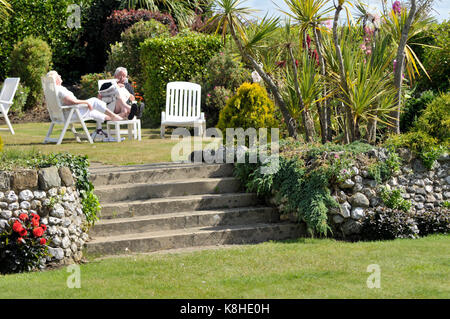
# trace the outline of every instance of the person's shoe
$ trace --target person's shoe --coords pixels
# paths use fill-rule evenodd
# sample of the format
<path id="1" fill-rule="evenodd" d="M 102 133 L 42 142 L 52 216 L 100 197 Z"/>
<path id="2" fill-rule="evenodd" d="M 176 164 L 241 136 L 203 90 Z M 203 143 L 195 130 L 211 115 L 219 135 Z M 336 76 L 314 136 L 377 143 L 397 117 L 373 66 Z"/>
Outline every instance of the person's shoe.
<path id="1" fill-rule="evenodd" d="M 138 113 L 138 109 L 137 104 L 133 104 L 131 107 L 131 110 L 128 116 L 128 120 L 132 120 L 136 115 Z"/>
<path id="2" fill-rule="evenodd" d="M 101 129 L 97 129 L 94 135 L 94 141 L 102 141 L 106 138 L 108 138 L 108 134 Z"/>

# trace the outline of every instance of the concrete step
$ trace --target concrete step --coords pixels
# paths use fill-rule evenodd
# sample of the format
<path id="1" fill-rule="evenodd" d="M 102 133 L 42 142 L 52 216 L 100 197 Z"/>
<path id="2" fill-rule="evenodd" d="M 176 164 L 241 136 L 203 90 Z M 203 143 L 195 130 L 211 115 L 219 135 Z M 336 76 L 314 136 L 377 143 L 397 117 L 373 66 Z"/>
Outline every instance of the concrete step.
<path id="1" fill-rule="evenodd" d="M 202 246 L 234 244 L 246 244 L 257 243 L 272 240 L 282 240 L 298 238 L 306 234 L 304 227 L 300 224 L 284 223 L 262 223 L 243 225 L 206 227 L 170 230 L 154 232 L 136 233 L 117 236 L 99 237 L 96 238 L 86 244 L 86 253 L 94 255 L 108 255 L 141 252 L 149 252 L 169 249 L 173 249 Z"/>
<path id="2" fill-rule="evenodd" d="M 233 164 L 205 164 L 183 163 L 161 163 L 159 164 L 154 164 L 136 165 L 115 167 L 113 166 L 102 166 L 90 169 L 91 176 L 90 179 L 94 186 L 126 184 L 141 183 L 152 183 L 160 181 L 178 180 L 196 178 L 208 178 L 231 177 L 233 172 Z"/>
<path id="3" fill-rule="evenodd" d="M 256 206 L 260 201 L 254 193 L 226 193 L 224 194 L 212 194 L 200 195 L 178 196 L 163 198 L 158 198 L 145 200 L 127 201 L 102 204 L 101 217 L 102 220 L 108 219 L 127 218 L 133 217 L 166 214 L 177 212 L 226 208 Z"/>
<path id="4" fill-rule="evenodd" d="M 166 181 L 158 183 L 146 184 L 130 184 L 112 185 L 100 186 L 95 189 L 95 193 L 99 198 L 101 204 L 106 203 L 110 203 L 129 200 L 134 200 L 156 198 L 161 198 L 173 196 L 183 196 L 205 194 L 217 194 L 238 192 L 241 186 L 238 179 L 231 177 L 225 177 L 221 178 L 194 178 L 187 180 L 180 180 Z"/>
<path id="5" fill-rule="evenodd" d="M 174 213 L 163 215 L 148 216 L 116 219 L 104 220 L 97 223 L 90 231 L 90 236 L 112 236 L 128 234 L 158 231 L 211 226 L 232 225 L 259 223 L 267 223 L 279 221 L 279 215 L 275 209 L 268 207 L 243 207 L 230 209 L 201 211 Z"/>

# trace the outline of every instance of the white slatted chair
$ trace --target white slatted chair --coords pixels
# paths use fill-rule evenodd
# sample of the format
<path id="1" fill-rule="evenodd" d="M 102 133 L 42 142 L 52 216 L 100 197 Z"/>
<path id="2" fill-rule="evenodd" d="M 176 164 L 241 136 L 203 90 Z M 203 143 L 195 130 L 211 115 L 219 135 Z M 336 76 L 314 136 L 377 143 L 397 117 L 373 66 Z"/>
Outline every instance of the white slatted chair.
<path id="1" fill-rule="evenodd" d="M 13 103 L 13 101 L 20 79 L 21 78 L 7 78 L 4 82 L 0 95 L 0 118 L 4 118 L 8 128 L 0 128 L 0 130 L 9 130 L 13 136 L 15 133 L 8 117 L 8 112 Z"/>
<path id="2" fill-rule="evenodd" d="M 171 82 L 167 84 L 166 101 L 166 111 L 161 113 L 161 138 L 164 138 L 165 128 L 167 126 L 181 126 L 183 127 L 188 126 L 198 128 L 199 134 L 201 137 L 206 133 L 206 123 L 204 113 L 200 111 L 201 101 L 201 86 L 198 84 L 187 82 Z"/>
<path id="3" fill-rule="evenodd" d="M 77 141 L 81 142 L 73 123 L 80 123 L 89 142 L 92 144 L 93 141 L 86 126 L 85 121 L 89 120 L 93 120 L 93 118 L 87 117 L 83 118 L 78 109 L 87 108 L 87 104 L 82 104 L 63 106 L 58 98 L 57 93 L 55 80 L 51 77 L 42 77 L 42 85 L 44 92 L 45 99 L 48 111 L 52 122 L 43 143 L 56 142 L 57 145 L 61 144 L 68 127 L 71 126 L 71 130 L 75 136 Z M 49 138 L 56 124 L 63 124 L 63 129 L 59 137 L 60 138 Z"/>

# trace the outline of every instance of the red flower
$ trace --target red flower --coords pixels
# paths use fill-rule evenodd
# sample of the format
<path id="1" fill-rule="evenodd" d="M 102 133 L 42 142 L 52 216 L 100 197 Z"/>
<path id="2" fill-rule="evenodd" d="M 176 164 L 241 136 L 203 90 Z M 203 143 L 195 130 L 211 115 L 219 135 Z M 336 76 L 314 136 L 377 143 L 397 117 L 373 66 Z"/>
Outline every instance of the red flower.
<path id="1" fill-rule="evenodd" d="M 32 218 L 38 220 L 39 221 L 40 220 L 40 216 L 36 214 L 32 214 Z"/>
<path id="2" fill-rule="evenodd" d="M 25 221 L 29 219 L 29 216 L 27 214 L 23 213 L 19 215 L 19 219 L 23 221 Z"/>
<path id="3" fill-rule="evenodd" d="M 16 220 L 13 225 L 13 231 L 17 232 L 18 233 L 22 231 L 23 229 L 23 228 L 22 224 L 18 221 Z"/>
<path id="4" fill-rule="evenodd" d="M 20 244 L 23 242 L 23 238 L 21 237 L 20 236 L 17 240 L 17 243 Z"/>
<path id="5" fill-rule="evenodd" d="M 22 229 L 19 233 L 20 236 L 23 237 L 27 236 L 28 233 L 26 229 L 22 228 Z"/>
<path id="6" fill-rule="evenodd" d="M 43 235 L 44 231 L 41 227 L 36 227 L 38 228 L 33 229 L 33 235 L 36 237 L 41 237 Z"/>
<path id="7" fill-rule="evenodd" d="M 41 245 L 45 245 L 46 243 L 47 242 L 45 238 L 41 238 L 40 241 L 40 243 Z"/>
<path id="8" fill-rule="evenodd" d="M 41 224 L 41 228 L 43 228 L 44 233 L 47 229 L 47 226 L 45 224 Z"/>
<path id="9" fill-rule="evenodd" d="M 39 225 L 39 220 L 38 220 L 34 218 L 33 218 L 31 222 L 33 227 L 38 227 Z"/>

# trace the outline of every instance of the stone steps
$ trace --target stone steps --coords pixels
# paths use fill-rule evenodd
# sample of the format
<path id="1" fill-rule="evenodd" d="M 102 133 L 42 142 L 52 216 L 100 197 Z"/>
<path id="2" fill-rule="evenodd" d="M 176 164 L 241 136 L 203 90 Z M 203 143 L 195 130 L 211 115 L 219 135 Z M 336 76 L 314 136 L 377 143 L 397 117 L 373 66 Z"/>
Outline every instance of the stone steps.
<path id="1" fill-rule="evenodd" d="M 240 184 L 237 178 L 231 177 L 223 177 L 219 178 L 203 178 L 184 180 L 173 180 L 149 184 L 145 183 L 112 185 L 100 186 L 95 189 L 95 192 L 99 198 L 101 203 L 110 203 L 122 201 L 140 200 L 154 198 L 162 198 L 176 196 L 184 196 L 204 194 L 211 194 L 234 193 L 240 190 Z"/>
<path id="2" fill-rule="evenodd" d="M 232 164 L 222 164 L 218 165 L 177 163 L 164 163 L 160 164 L 156 164 L 136 165 L 124 167 L 115 167 L 109 166 L 96 168 L 91 170 L 91 180 L 95 187 L 105 185 L 133 184 L 138 183 L 153 183 L 162 181 L 179 180 L 188 180 L 192 178 L 215 178 L 232 176 L 232 172 L 233 168 Z"/>
<path id="3" fill-rule="evenodd" d="M 280 222 L 278 213 L 274 208 L 264 206 L 255 194 L 243 193 L 239 180 L 232 176 L 233 168 L 230 164 L 201 164 L 163 163 L 161 164 L 137 165 L 120 167 L 110 166 L 97 166 L 91 170 L 91 179 L 96 186 L 95 193 L 98 197 L 102 206 L 101 219 L 90 231 L 91 240 L 86 245 L 86 251 L 91 254 L 110 255 L 134 252 L 150 252 L 162 250 L 181 249 L 190 247 L 256 243 L 271 240 L 280 240 L 296 238 L 304 234 L 305 230 L 298 224 Z"/>
<path id="4" fill-rule="evenodd" d="M 125 201 L 102 204 L 101 219 L 106 220 L 116 218 L 125 218 L 151 215 L 193 210 L 204 210 L 224 208 L 245 207 L 258 205 L 259 201 L 255 193 L 226 193 L 222 194 L 207 194 L 184 196 L 176 196 L 172 197 L 130 201 Z"/>
<path id="5" fill-rule="evenodd" d="M 120 236 L 98 237 L 86 244 L 86 252 L 93 255 L 100 254 L 120 254 L 140 252 L 151 252 L 161 250 L 166 250 L 202 246 L 258 243 L 270 240 L 284 240 L 297 238 L 305 234 L 305 229 L 301 224 L 285 223 L 254 223 L 256 224 L 225 226 L 207 227 L 182 229 L 129 234 Z"/>
<path id="6" fill-rule="evenodd" d="M 139 217 L 113 219 L 101 221 L 94 226 L 91 236 L 113 236 L 127 234 L 157 231 L 168 230 L 213 226 L 228 225 L 249 224 L 253 223 L 274 222 L 278 221 L 278 214 L 273 208 L 265 207 L 239 207 L 239 208 L 216 210 L 197 211 L 189 212 L 173 213 L 162 215 L 141 216 Z"/>

